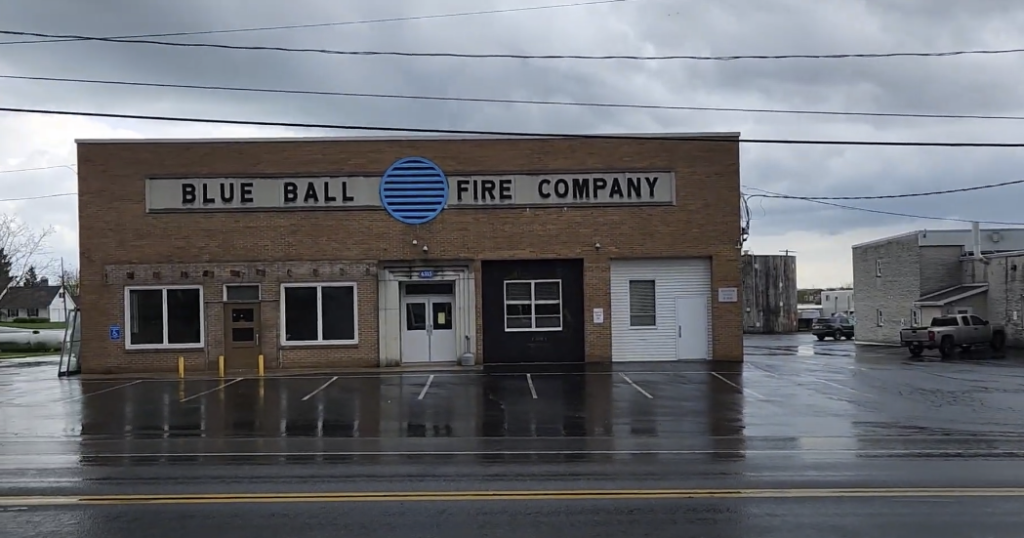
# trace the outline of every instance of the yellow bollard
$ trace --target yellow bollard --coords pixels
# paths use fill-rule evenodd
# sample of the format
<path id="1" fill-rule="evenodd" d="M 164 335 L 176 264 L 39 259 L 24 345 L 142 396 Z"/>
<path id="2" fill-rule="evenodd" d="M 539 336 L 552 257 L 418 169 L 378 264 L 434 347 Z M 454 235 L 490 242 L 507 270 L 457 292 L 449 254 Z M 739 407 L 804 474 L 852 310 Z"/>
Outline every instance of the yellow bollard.
<path id="1" fill-rule="evenodd" d="M 185 360 L 183 356 L 178 356 L 178 375 L 182 380 L 185 376 Z"/>
<path id="2" fill-rule="evenodd" d="M 218 356 L 218 370 L 220 378 L 224 378 L 225 374 L 225 359 L 223 355 Z"/>
<path id="3" fill-rule="evenodd" d="M 258 357 L 258 375 L 263 378 L 265 370 L 265 366 L 264 355 L 260 354 Z"/>

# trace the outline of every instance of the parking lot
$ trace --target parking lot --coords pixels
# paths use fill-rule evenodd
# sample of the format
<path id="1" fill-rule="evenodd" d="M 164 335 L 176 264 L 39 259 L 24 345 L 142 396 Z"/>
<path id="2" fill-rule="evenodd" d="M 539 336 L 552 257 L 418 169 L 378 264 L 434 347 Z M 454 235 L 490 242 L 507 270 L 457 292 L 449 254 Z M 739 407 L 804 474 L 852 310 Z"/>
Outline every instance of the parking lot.
<path id="1" fill-rule="evenodd" d="M 498 371 L 461 370 L 409 373 L 391 372 L 212 379 L 57 379 L 55 362 L 50 358 L 0 361 L 0 455 L 24 459 L 67 456 L 98 464 L 115 455 L 153 459 L 259 454 L 269 457 L 354 457 L 387 454 L 533 454 L 718 454 L 726 457 L 752 451 L 799 452 L 803 454 L 904 450 L 911 445 L 926 452 L 1017 450 L 1015 438 L 1024 433 L 1024 360 L 1013 353 L 999 358 L 981 351 L 949 361 L 911 361 L 904 350 L 830 341 L 818 342 L 808 335 L 747 337 L 747 362 L 742 365 L 685 362 L 628 364 L 582 369 L 505 369 Z"/>

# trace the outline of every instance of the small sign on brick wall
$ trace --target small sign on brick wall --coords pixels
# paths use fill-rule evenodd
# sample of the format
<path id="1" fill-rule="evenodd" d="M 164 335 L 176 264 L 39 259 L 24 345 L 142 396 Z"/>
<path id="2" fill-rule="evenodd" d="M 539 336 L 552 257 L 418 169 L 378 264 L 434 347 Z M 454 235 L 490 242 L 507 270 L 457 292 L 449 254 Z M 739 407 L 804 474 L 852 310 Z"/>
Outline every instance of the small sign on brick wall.
<path id="1" fill-rule="evenodd" d="M 718 301 L 721 303 L 733 303 L 738 302 L 738 288 L 732 287 L 728 288 L 718 288 Z"/>

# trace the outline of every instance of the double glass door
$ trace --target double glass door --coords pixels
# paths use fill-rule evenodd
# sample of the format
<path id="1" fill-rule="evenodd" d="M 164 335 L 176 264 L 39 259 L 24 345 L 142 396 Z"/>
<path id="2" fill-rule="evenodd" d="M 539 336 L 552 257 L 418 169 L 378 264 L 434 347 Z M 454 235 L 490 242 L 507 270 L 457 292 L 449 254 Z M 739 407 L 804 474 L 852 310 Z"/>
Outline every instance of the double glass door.
<path id="1" fill-rule="evenodd" d="M 454 296 L 408 296 L 403 299 L 402 329 L 402 363 L 447 362 L 457 361 L 457 350 L 453 314 Z"/>

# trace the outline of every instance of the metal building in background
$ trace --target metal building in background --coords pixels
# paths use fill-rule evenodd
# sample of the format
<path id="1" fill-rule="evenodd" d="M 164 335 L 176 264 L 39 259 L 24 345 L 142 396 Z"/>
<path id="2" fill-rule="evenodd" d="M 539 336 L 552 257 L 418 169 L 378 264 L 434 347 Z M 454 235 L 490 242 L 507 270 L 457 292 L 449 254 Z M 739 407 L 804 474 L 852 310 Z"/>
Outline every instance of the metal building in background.
<path id="1" fill-rule="evenodd" d="M 789 255 L 758 255 L 744 254 L 741 263 L 744 332 L 766 334 L 798 332 L 798 311 L 796 265 L 796 257 Z"/>

